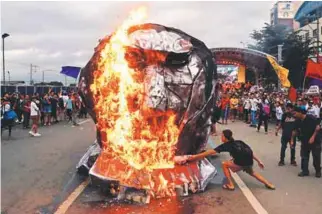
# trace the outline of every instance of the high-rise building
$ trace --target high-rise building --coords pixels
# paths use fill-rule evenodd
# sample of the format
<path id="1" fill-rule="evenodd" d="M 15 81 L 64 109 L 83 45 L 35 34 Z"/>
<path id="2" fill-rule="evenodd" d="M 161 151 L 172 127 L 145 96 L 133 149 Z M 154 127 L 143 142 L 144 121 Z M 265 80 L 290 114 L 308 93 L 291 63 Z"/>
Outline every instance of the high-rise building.
<path id="1" fill-rule="evenodd" d="M 287 26 L 291 29 L 292 29 L 296 28 L 296 24 L 298 24 L 294 21 L 294 17 L 297 11 L 297 10 L 301 4 L 301 2 L 287 1 L 280 1 L 276 2 L 271 10 L 270 15 L 270 24 L 273 25 L 283 25 Z"/>
<path id="2" fill-rule="evenodd" d="M 322 61 L 322 7 L 322 2 L 320 1 L 304 1 L 299 8 L 294 18 L 299 24 L 299 28 L 297 29 L 302 37 L 303 40 L 306 40 L 311 39 L 312 41 L 310 45 L 312 47 L 316 47 L 315 56 L 309 58 L 318 59 L 321 63 Z M 319 47 L 321 48 L 316 48 Z"/>

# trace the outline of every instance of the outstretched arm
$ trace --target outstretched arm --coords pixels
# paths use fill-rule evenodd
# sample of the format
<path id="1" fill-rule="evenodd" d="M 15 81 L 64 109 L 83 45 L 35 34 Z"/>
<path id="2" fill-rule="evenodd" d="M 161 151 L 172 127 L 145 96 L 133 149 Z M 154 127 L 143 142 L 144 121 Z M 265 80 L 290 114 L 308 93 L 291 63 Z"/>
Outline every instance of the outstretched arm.
<path id="1" fill-rule="evenodd" d="M 188 161 L 193 161 L 200 160 L 208 156 L 217 154 L 217 152 L 215 150 L 211 149 L 207 150 L 206 151 L 195 155 L 190 155 L 192 156 L 188 157 Z"/>
<path id="2" fill-rule="evenodd" d="M 258 159 L 253 153 L 253 159 L 256 160 L 259 166 L 259 167 L 263 169 L 264 168 L 264 164 L 262 163 L 260 159 Z"/>

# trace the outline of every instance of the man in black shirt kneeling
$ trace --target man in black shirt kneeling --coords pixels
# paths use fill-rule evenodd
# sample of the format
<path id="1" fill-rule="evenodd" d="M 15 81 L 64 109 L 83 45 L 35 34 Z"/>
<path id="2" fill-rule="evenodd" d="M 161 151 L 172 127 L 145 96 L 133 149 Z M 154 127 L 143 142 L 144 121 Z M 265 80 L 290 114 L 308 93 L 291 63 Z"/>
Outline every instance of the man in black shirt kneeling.
<path id="1" fill-rule="evenodd" d="M 266 186 L 266 188 L 274 190 L 276 188 L 258 173 L 253 171 L 253 159 L 257 161 L 258 165 L 263 169 L 264 167 L 263 163 L 254 155 L 252 149 L 246 144 L 242 141 L 238 140 L 234 140 L 232 135 L 232 131 L 227 129 L 223 131 L 221 138 L 223 144 L 222 144 L 214 149 L 208 150 L 202 153 L 195 155 L 188 156 L 187 159 L 188 161 L 199 160 L 204 158 L 208 156 L 223 152 L 229 152 L 233 159 L 228 161 L 223 161 L 222 165 L 224 173 L 229 183 L 223 185 L 223 188 L 229 190 L 234 190 L 234 184 L 232 180 L 230 170 L 237 172 L 242 170 L 255 178 Z"/>

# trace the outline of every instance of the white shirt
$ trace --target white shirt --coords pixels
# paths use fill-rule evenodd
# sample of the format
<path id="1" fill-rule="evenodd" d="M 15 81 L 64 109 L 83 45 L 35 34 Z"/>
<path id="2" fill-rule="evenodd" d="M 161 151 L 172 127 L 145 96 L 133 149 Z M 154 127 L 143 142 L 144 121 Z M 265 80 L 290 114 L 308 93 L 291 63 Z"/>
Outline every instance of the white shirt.
<path id="1" fill-rule="evenodd" d="M 38 113 L 39 109 L 35 102 L 33 101 L 31 102 L 30 111 L 30 115 L 33 116 L 38 116 Z"/>
<path id="2" fill-rule="evenodd" d="M 316 118 L 320 118 L 320 109 L 317 105 L 313 105 L 313 106 L 308 108 L 307 110 L 307 114 L 312 115 Z"/>
<path id="3" fill-rule="evenodd" d="M 68 99 L 69 99 L 67 95 L 63 95 L 62 97 L 64 102 L 64 107 L 66 104 Z"/>
<path id="4" fill-rule="evenodd" d="M 247 98 L 244 102 L 244 107 L 246 110 L 250 109 L 251 106 L 250 99 Z"/>
<path id="5" fill-rule="evenodd" d="M 315 110 L 315 114 L 316 118 L 320 118 L 320 109 L 317 105 L 313 105 L 313 106 Z"/>
<path id="6" fill-rule="evenodd" d="M 278 106 L 277 108 L 276 106 L 276 116 L 277 120 L 282 120 L 283 111 L 281 107 L 282 106 Z"/>
<path id="7" fill-rule="evenodd" d="M 253 111 L 257 111 L 258 100 L 255 98 L 254 98 L 250 100 L 251 106 L 251 110 Z"/>

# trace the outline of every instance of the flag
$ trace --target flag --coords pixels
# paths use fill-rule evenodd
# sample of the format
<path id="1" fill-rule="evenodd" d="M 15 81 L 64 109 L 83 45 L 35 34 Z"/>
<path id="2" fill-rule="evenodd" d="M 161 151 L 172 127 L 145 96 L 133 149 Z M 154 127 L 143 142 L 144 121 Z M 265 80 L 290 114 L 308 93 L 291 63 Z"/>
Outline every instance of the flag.
<path id="1" fill-rule="evenodd" d="M 310 59 L 308 59 L 306 69 L 306 77 L 308 77 L 316 79 L 322 80 L 322 63 L 316 63 Z"/>
<path id="2" fill-rule="evenodd" d="M 290 87 L 291 85 L 289 79 L 288 81 L 288 76 L 289 70 L 279 65 L 276 61 L 272 56 L 267 55 L 267 58 L 275 71 L 280 81 L 282 86 L 285 87 Z"/>
<path id="3" fill-rule="evenodd" d="M 237 79 L 238 83 L 245 83 L 245 67 L 244 65 L 240 65 L 238 68 L 238 77 Z"/>
<path id="4" fill-rule="evenodd" d="M 62 66 L 62 69 L 60 73 L 70 77 L 72 77 L 76 79 L 77 79 L 78 75 L 80 72 L 81 68 L 79 67 L 68 66 L 64 66 L 63 68 Z"/>
<path id="5" fill-rule="evenodd" d="M 296 102 L 297 96 L 297 91 L 292 85 L 289 89 L 289 93 L 288 94 L 289 98 L 292 103 Z"/>

